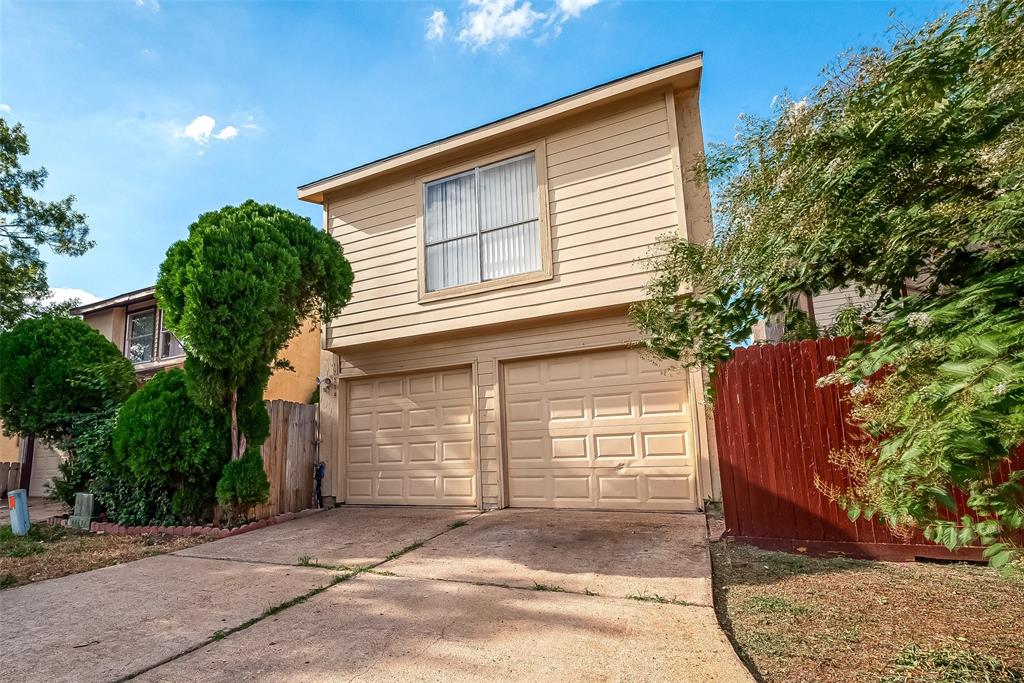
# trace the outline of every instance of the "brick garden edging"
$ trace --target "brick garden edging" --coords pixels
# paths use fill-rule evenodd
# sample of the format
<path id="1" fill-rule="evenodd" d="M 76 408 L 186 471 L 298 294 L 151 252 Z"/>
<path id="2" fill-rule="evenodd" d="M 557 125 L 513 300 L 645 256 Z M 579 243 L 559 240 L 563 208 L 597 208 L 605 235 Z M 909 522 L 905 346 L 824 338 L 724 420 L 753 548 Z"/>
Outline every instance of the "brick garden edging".
<path id="1" fill-rule="evenodd" d="M 310 516 L 324 510 L 324 508 L 282 513 L 275 516 L 231 528 L 210 526 L 126 526 L 105 522 L 92 522 L 88 532 L 122 536 L 136 536 L 152 534 L 164 534 L 183 537 L 187 537 L 207 535 L 218 538 L 234 536 L 292 520 Z M 68 517 L 54 516 L 46 519 L 45 523 L 52 526 L 68 526 Z"/>

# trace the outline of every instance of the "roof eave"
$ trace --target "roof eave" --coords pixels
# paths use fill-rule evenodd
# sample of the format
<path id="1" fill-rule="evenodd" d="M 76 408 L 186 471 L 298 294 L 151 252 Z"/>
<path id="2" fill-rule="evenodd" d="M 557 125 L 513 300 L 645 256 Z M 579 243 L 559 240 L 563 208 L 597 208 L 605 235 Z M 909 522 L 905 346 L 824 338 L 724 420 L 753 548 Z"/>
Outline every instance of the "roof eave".
<path id="1" fill-rule="evenodd" d="M 84 315 L 99 312 L 106 309 L 138 302 L 155 297 L 155 286 L 150 286 L 91 303 L 80 306 L 70 309 L 70 313 L 74 315 Z"/>

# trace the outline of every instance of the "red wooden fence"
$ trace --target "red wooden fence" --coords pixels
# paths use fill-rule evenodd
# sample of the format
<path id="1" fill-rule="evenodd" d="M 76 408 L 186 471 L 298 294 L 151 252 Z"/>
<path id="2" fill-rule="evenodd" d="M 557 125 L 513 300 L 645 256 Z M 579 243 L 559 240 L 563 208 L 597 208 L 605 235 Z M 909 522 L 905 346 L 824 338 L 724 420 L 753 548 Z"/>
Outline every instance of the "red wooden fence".
<path id="1" fill-rule="evenodd" d="M 816 380 L 836 369 L 836 362 L 850 352 L 850 339 L 836 338 L 738 348 L 733 358 L 720 367 L 716 377 L 715 426 L 726 522 L 730 536 L 762 547 L 816 553 L 837 552 L 883 559 L 907 560 L 919 557 L 948 558 L 954 556 L 942 547 L 927 542 L 919 533 L 908 541 L 892 534 L 883 522 L 860 520 L 855 523 L 815 487 L 816 476 L 828 483 L 840 487 L 846 484 L 845 472 L 829 462 L 829 453 L 863 439 L 865 435 L 847 422 L 849 408 L 842 385 L 817 388 Z M 955 557 L 978 559 L 980 549 L 963 549 Z M 966 511 L 963 496 L 958 496 L 958 518 Z M 1024 467 L 1024 451 L 1017 458 Z"/>

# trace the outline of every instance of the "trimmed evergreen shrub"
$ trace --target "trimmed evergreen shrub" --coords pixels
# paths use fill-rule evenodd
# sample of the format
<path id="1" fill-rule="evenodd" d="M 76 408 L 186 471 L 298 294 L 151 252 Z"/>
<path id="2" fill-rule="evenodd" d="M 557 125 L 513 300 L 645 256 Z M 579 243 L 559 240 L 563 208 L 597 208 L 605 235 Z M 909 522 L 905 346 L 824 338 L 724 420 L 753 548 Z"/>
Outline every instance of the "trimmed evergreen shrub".
<path id="1" fill-rule="evenodd" d="M 208 519 L 215 496 L 217 479 L 230 454 L 227 426 L 224 420 L 206 411 L 194 402 L 187 390 L 185 372 L 179 369 L 160 371 L 121 407 L 113 434 L 113 447 L 109 460 L 111 474 L 122 478 L 122 485 L 148 497 L 148 502 L 136 501 L 137 513 L 169 515 L 181 523 Z"/>
<path id="2" fill-rule="evenodd" d="M 224 466 L 222 475 L 216 487 L 217 502 L 229 509 L 230 518 L 233 522 L 239 518 L 247 507 L 267 502 L 269 492 L 269 483 L 263 467 L 262 457 L 257 447 L 250 447 L 241 459 L 229 462 Z"/>

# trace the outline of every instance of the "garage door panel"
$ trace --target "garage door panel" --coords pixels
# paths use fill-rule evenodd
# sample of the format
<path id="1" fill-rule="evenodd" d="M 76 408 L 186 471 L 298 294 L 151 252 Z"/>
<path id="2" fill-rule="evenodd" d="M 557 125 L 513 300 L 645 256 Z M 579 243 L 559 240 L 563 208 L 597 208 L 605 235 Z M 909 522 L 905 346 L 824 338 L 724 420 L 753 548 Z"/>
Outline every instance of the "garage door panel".
<path id="1" fill-rule="evenodd" d="M 350 407 L 348 418 L 348 430 L 350 438 L 371 437 L 376 433 L 384 431 L 427 430 L 452 427 L 471 427 L 473 423 L 473 408 L 470 396 L 462 399 L 453 399 L 437 402 L 409 403 L 403 406 L 398 405 Z"/>
<path id="2" fill-rule="evenodd" d="M 346 501 L 355 504 L 419 504 L 442 505 L 474 505 L 477 497 L 477 482 L 475 474 L 468 474 L 462 471 L 448 473 L 443 471 L 402 469 L 388 471 L 352 473 L 347 477 Z"/>
<path id="3" fill-rule="evenodd" d="M 689 421 L 687 405 L 682 388 L 673 388 L 609 392 L 583 388 L 566 391 L 523 396 L 517 395 L 506 400 L 506 422 L 512 429 L 553 428 L 579 423 L 613 424 L 627 420 L 632 424 L 645 424 L 662 421 Z"/>
<path id="4" fill-rule="evenodd" d="M 513 362 L 504 366 L 506 449 L 510 505 L 528 506 L 621 509 L 691 510 L 696 507 L 686 374 L 670 373 L 632 348 L 616 350 Z"/>
<path id="5" fill-rule="evenodd" d="M 678 424 L 668 424 L 639 430 L 609 426 L 593 428 L 584 433 L 570 429 L 555 431 L 531 430 L 509 434 L 507 441 L 507 454 L 510 461 L 518 466 L 537 466 L 542 467 L 568 460 L 579 460 L 582 464 L 593 460 L 595 464 L 613 460 L 615 465 L 650 462 L 656 466 L 692 466 L 692 460 L 689 447 L 689 433 Z"/>
<path id="6" fill-rule="evenodd" d="M 472 463 L 474 451 L 472 437 L 461 435 L 457 438 L 447 437 L 438 437 L 427 440 L 408 439 L 387 441 L 383 438 L 377 442 L 363 445 L 348 444 L 348 464 L 357 468 L 363 465 L 378 467 L 405 466 L 427 467 L 432 463 L 439 466 L 445 464 L 455 467 L 465 467 L 467 463 Z"/>
<path id="7" fill-rule="evenodd" d="M 346 500 L 351 503 L 469 505 L 476 504 L 478 487 L 474 438 L 475 426 L 471 372 L 467 367 L 433 372 L 350 381 L 346 444 Z"/>
<path id="8" fill-rule="evenodd" d="M 646 469 L 601 468 L 597 469 L 556 469 L 538 470 L 510 476 L 509 485 L 510 496 L 519 506 L 567 508 L 682 510 L 695 508 L 695 484 L 691 476 L 679 473 L 678 468 Z"/>

